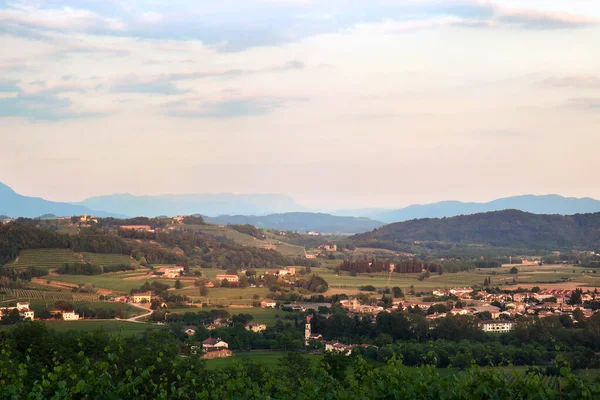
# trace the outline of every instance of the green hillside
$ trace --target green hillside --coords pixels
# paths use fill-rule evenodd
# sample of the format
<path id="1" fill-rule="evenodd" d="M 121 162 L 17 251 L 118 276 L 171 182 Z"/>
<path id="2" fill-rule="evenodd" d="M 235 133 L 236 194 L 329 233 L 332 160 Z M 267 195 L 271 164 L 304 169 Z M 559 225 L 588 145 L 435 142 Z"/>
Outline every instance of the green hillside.
<path id="1" fill-rule="evenodd" d="M 584 250 L 597 250 L 600 246 L 600 213 L 590 214 L 579 214 L 571 216 L 551 215 L 538 215 L 515 210 L 502 211 L 437 219 L 420 219 L 386 225 L 372 232 L 356 235 L 350 238 L 357 246 L 399 249 L 417 242 L 475 244 L 480 244 L 498 247 L 506 247 L 548 250 L 579 249 Z"/>

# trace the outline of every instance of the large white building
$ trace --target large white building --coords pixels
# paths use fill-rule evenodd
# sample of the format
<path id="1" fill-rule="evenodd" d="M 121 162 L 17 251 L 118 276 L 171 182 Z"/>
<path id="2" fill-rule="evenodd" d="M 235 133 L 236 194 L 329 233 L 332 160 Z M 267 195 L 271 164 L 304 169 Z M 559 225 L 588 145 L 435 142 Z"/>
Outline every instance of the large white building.
<path id="1" fill-rule="evenodd" d="M 499 333 L 503 333 L 508 332 L 514 329 L 514 322 L 508 321 L 490 321 L 481 323 L 482 330 L 485 332 Z"/>

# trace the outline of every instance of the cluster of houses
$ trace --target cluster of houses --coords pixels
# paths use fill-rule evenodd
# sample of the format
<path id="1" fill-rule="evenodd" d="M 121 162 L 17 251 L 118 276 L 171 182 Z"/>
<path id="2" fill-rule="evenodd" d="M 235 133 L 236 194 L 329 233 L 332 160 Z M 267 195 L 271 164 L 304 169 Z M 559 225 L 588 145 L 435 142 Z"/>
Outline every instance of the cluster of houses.
<path id="1" fill-rule="evenodd" d="M 463 304 L 469 304 L 453 308 L 445 312 L 428 312 L 431 307 L 438 305 L 447 305 L 446 301 L 408 302 L 401 299 L 393 299 L 391 307 L 387 308 L 375 305 L 362 304 L 356 299 L 342 300 L 339 304 L 349 312 L 375 315 L 381 312 L 401 311 L 416 307 L 427 313 L 426 318 L 430 321 L 450 315 L 470 315 L 480 317 L 480 313 L 485 313 L 485 320 L 480 323 L 481 329 L 486 332 L 507 332 L 514 329 L 514 324 L 511 320 L 519 316 L 535 316 L 542 318 L 550 316 L 565 315 L 573 316 L 574 311 L 579 308 L 584 317 L 589 317 L 593 314 L 593 310 L 569 304 L 572 290 L 545 290 L 534 292 L 519 292 L 511 294 L 502 293 L 498 294 L 483 291 L 474 292 L 472 288 L 454 288 L 445 290 L 440 289 L 434 290 L 432 294 L 437 297 L 454 296 L 460 299 Z M 595 296 L 589 293 L 583 293 L 581 297 L 582 302 L 594 300 Z M 498 307 L 498 302 L 503 307 Z"/>
<path id="2" fill-rule="evenodd" d="M 21 318 L 25 320 L 34 320 L 34 311 L 29 308 L 30 303 L 24 302 L 18 302 L 15 307 L 8 307 L 0 308 L 0 317 L 4 317 L 9 315 L 13 310 L 17 310 Z"/>
<path id="3" fill-rule="evenodd" d="M 8 307 L 0 308 L 0 317 L 4 317 L 9 315 L 13 310 L 17 310 L 20 317 L 24 320 L 29 320 L 33 321 L 35 319 L 35 315 L 34 311 L 30 309 L 30 302 L 17 302 L 16 306 L 12 307 Z M 62 319 L 66 321 L 78 320 L 81 316 L 73 311 L 52 310 L 50 313 L 55 316 L 60 314 Z"/>
<path id="4" fill-rule="evenodd" d="M 174 279 L 179 277 L 184 273 L 185 269 L 183 266 L 176 266 L 172 267 L 160 267 L 157 272 L 161 275 L 158 276 L 161 276 L 165 278 Z"/>

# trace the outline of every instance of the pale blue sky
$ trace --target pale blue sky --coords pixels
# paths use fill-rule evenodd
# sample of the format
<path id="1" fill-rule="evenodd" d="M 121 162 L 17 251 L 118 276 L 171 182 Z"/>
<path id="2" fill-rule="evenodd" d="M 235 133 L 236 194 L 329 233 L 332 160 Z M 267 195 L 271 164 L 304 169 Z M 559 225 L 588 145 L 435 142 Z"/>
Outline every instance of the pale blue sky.
<path id="1" fill-rule="evenodd" d="M 72 202 L 94 195 L 127 192 L 139 194 L 214 192 L 288 193 L 306 206 L 318 208 L 389 207 L 451 199 L 479 201 L 525 193 L 600 197 L 598 149 L 600 144 L 600 2 L 583 0 L 523 0 L 515 1 L 455 0 L 244 0 L 198 1 L 119 0 L 23 1 L 0 0 L 0 180 L 24 194 Z"/>

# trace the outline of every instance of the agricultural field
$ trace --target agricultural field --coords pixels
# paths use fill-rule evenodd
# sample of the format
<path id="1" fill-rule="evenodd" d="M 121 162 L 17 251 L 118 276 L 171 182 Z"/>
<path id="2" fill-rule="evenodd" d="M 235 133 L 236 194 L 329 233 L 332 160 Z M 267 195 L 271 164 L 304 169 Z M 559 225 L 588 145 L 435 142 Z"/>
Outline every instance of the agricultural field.
<path id="1" fill-rule="evenodd" d="M 268 288 L 247 288 L 243 289 L 237 288 L 212 288 L 208 290 L 208 296 L 202 298 L 199 293 L 199 288 L 192 286 L 176 291 L 176 293 L 189 296 L 192 300 L 196 301 L 207 302 L 213 305 L 242 305 L 249 306 L 254 301 L 265 299 L 270 292 Z M 260 299 L 253 299 L 256 294 Z"/>
<path id="2" fill-rule="evenodd" d="M 57 301 L 61 300 L 68 301 L 78 301 L 93 302 L 98 301 L 99 297 L 98 294 L 90 293 L 74 293 L 70 291 L 52 291 L 44 290 L 22 289 L 12 289 L 5 291 L 7 292 L 1 295 L 2 300 L 15 299 L 20 299 L 26 301 L 40 300 L 49 301 Z"/>
<path id="3" fill-rule="evenodd" d="M 600 275 L 591 270 L 568 265 L 529 266 L 513 265 L 490 269 L 480 269 L 456 273 L 445 273 L 441 275 L 432 274 L 430 278 L 421 281 L 418 274 L 379 273 L 363 274 L 353 277 L 347 272 L 342 271 L 337 275 L 333 269 L 325 268 L 312 268 L 312 272 L 321 276 L 329 283 L 330 290 L 327 294 L 339 293 L 347 289 L 356 289 L 361 286 L 372 285 L 376 287 L 397 286 L 406 289 L 413 286 L 416 291 L 429 291 L 436 288 L 447 288 L 464 286 L 481 285 L 487 276 L 491 279 L 492 285 L 509 288 L 538 286 L 546 288 L 600 287 Z M 510 269 L 515 266 L 520 270 L 516 275 L 510 274 Z"/>
<path id="4" fill-rule="evenodd" d="M 69 321 L 58 320 L 54 321 L 43 321 L 46 326 L 59 332 L 63 332 L 71 330 L 89 332 L 101 329 L 107 332 L 128 336 L 132 335 L 141 334 L 150 329 L 165 329 L 164 326 L 150 324 L 129 322 L 117 320 L 89 320 Z"/>
<path id="5" fill-rule="evenodd" d="M 8 265 L 8 267 L 18 269 L 24 269 L 28 267 L 33 267 L 56 268 L 66 263 L 78 263 L 82 262 L 82 256 L 79 254 L 67 249 L 36 249 L 32 250 L 23 250 L 14 262 Z"/>
<path id="6" fill-rule="evenodd" d="M 145 278 L 146 274 L 142 273 L 133 274 L 129 273 L 105 273 L 107 274 L 89 276 L 85 275 L 56 275 L 44 277 L 41 279 L 48 279 L 52 281 L 64 282 L 76 284 L 82 284 L 90 283 L 96 288 L 107 289 L 111 291 L 123 293 L 129 293 L 131 289 L 138 288 L 146 282 L 150 282 L 153 280 Z M 170 281 L 165 279 L 164 281 Z M 169 283 L 174 283 L 174 281 Z"/>
<path id="7" fill-rule="evenodd" d="M 112 254 L 90 253 L 81 253 L 83 258 L 86 262 L 103 266 L 131 265 L 132 264 L 138 267 L 140 266 L 138 262 L 134 259 L 129 256 L 120 254 Z"/>

